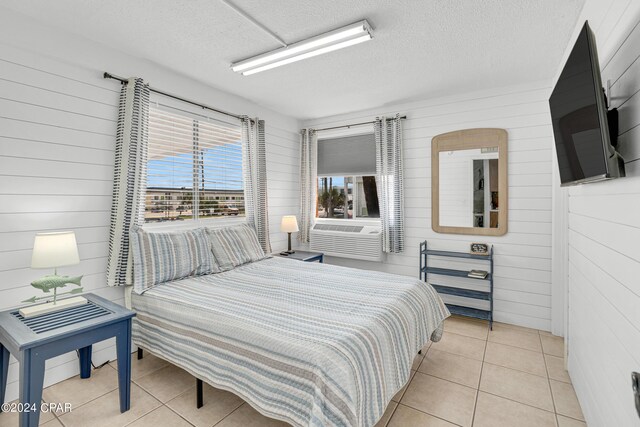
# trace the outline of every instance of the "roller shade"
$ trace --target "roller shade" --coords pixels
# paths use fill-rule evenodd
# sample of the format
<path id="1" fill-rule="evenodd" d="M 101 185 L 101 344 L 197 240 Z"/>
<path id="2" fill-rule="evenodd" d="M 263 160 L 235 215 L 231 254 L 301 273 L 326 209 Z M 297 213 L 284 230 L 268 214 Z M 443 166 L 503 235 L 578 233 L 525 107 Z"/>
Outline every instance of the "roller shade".
<path id="1" fill-rule="evenodd" d="M 375 140 L 373 134 L 366 134 L 362 135 L 358 135 L 335 138 L 318 140 L 318 146 L 317 175 L 322 176 L 375 175 L 376 171 L 376 161 Z"/>

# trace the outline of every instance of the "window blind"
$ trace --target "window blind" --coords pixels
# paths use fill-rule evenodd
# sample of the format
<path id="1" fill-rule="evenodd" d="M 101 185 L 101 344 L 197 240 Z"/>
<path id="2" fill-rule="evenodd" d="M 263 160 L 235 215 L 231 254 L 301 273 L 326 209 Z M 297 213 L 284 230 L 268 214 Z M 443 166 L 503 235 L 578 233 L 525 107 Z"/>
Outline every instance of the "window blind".
<path id="1" fill-rule="evenodd" d="M 368 175 L 375 175 L 376 171 L 376 163 L 375 140 L 373 134 L 358 135 L 318 140 L 318 162 L 317 175 L 322 176 Z"/>
<path id="2" fill-rule="evenodd" d="M 155 221 L 199 219 L 235 215 L 244 215 L 244 203 L 241 136 L 240 127 L 210 118 L 196 116 L 151 105 L 149 116 L 149 147 L 147 169 L 148 169 L 145 212 L 146 222 Z"/>

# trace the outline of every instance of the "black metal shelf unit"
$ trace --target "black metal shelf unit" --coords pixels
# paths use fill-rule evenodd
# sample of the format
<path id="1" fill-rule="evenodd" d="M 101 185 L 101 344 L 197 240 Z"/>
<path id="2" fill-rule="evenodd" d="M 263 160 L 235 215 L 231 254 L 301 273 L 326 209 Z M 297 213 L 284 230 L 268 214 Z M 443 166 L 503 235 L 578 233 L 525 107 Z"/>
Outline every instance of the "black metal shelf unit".
<path id="1" fill-rule="evenodd" d="M 485 255 L 474 254 L 462 252 L 435 250 L 428 249 L 426 240 L 420 244 L 420 279 L 426 282 L 428 273 L 436 275 L 467 278 L 470 280 L 477 280 L 488 281 L 489 285 L 489 291 L 481 291 L 432 283 L 431 284 L 438 293 L 444 295 L 450 295 L 488 301 L 490 310 L 486 310 L 452 304 L 445 304 L 452 314 L 482 319 L 489 321 L 490 328 L 492 328 L 493 318 L 493 245 L 491 248 L 489 254 Z M 487 261 L 490 267 L 487 277 L 483 279 L 473 278 L 468 277 L 469 271 L 444 268 L 428 267 L 428 256 L 448 257 L 469 259 Z"/>

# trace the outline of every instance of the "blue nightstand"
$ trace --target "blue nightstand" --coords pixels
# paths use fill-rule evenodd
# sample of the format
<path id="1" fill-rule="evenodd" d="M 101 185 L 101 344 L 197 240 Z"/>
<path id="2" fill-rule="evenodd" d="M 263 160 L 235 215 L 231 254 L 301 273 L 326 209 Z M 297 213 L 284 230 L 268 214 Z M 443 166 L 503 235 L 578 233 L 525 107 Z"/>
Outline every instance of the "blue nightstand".
<path id="1" fill-rule="evenodd" d="M 297 250 L 292 254 L 287 255 L 283 255 L 280 253 L 275 253 L 272 255 L 276 256 L 307 262 L 313 262 L 317 261 L 322 264 L 324 260 L 324 254 L 320 252 L 313 252 Z"/>
<path id="2" fill-rule="evenodd" d="M 105 299 L 92 294 L 84 294 L 89 303 L 83 305 L 26 319 L 22 317 L 16 309 L 0 312 L 0 404 L 4 402 L 6 389 L 9 359 L 10 353 L 16 357 L 20 364 L 20 403 L 35 404 L 36 411 L 19 413 L 19 427 L 37 427 L 39 422 L 45 366 L 45 360 L 78 349 L 80 357 L 80 378 L 89 378 L 91 374 L 91 364 L 92 344 L 115 336 L 117 347 L 119 391 L 121 413 L 130 409 L 131 346 L 131 321 L 135 313 Z"/>

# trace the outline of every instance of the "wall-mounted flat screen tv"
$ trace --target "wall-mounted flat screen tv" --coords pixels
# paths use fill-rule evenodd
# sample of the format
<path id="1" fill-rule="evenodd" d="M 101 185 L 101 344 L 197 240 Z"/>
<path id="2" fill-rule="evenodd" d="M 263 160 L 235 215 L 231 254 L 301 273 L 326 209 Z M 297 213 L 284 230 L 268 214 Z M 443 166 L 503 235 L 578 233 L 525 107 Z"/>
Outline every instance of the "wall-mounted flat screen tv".
<path id="1" fill-rule="evenodd" d="M 605 96 L 602 87 L 595 37 L 586 21 L 565 64 L 565 65 L 549 100 L 561 183 L 564 186 L 602 180 L 624 176 L 624 163 L 611 144 Z"/>

